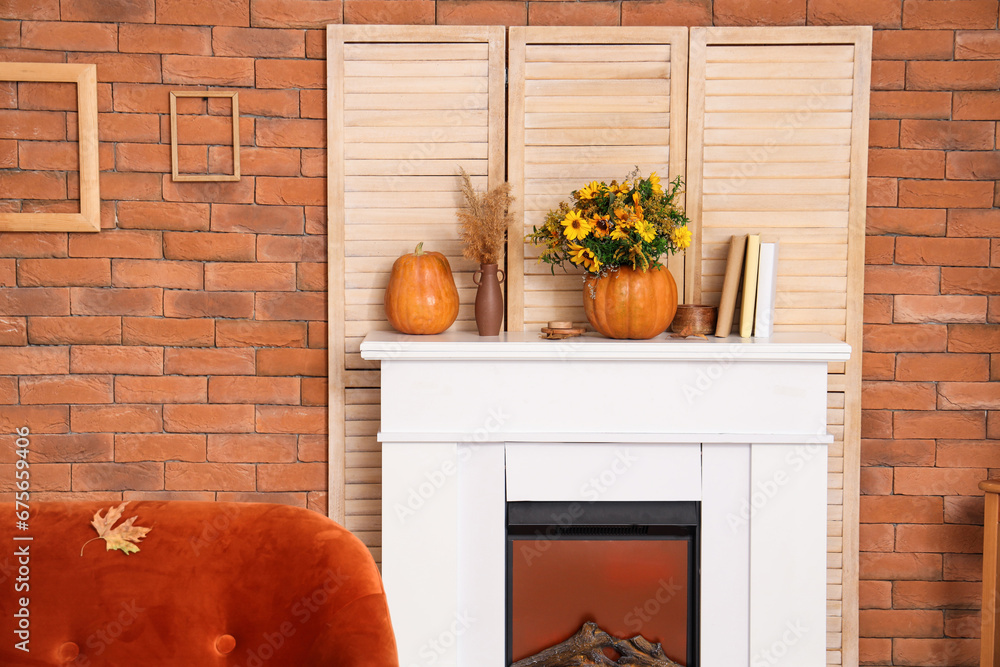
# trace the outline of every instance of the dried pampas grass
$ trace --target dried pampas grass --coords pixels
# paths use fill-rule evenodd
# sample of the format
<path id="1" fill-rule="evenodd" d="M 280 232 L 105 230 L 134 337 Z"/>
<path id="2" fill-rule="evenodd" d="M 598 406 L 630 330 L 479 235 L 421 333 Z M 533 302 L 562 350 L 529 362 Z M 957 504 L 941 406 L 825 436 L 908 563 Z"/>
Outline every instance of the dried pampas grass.
<path id="1" fill-rule="evenodd" d="M 459 235 L 465 246 L 463 253 L 465 258 L 481 264 L 498 264 L 503 255 L 505 236 L 511 219 L 510 206 L 513 200 L 511 196 L 509 183 L 505 183 L 485 193 L 478 192 L 473 186 L 469 175 L 461 168 L 462 190 L 466 206 L 458 211 L 457 215 L 461 226 Z"/>

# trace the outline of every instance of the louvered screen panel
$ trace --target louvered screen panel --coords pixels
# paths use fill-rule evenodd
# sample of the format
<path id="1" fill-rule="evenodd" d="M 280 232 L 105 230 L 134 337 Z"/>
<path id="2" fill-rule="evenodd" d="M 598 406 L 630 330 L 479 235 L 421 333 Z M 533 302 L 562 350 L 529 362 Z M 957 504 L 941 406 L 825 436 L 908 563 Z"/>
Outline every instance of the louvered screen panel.
<path id="1" fill-rule="evenodd" d="M 478 188 L 494 187 L 503 181 L 504 101 L 504 28 L 498 27 L 332 26 L 328 30 L 329 232 L 330 282 L 330 477 L 331 513 L 368 544 L 378 561 L 380 540 L 381 456 L 376 436 L 380 420 L 378 363 L 360 359 L 359 344 L 367 332 L 390 328 L 384 316 L 383 295 L 393 261 L 423 241 L 425 249 L 439 251 L 449 257 L 462 303 L 455 329 L 475 329 L 473 264 L 462 257 L 455 211 L 462 205 L 458 169 L 464 167 Z M 342 492 L 341 515 L 333 497 Z"/>
<path id="2" fill-rule="evenodd" d="M 854 352 L 848 364 L 831 364 L 828 400 L 828 430 L 836 437 L 829 456 L 828 663 L 857 664 L 857 530 L 860 427 L 860 381 L 864 223 L 871 29 L 867 28 L 811 28 L 692 29 L 688 137 L 688 212 L 696 223 L 694 259 L 689 268 L 689 294 L 696 302 L 718 304 L 731 235 L 760 232 L 762 241 L 780 241 L 775 331 L 823 331 L 851 344 Z"/>
<path id="3" fill-rule="evenodd" d="M 509 237 L 517 239 L 544 222 L 545 213 L 570 197 L 571 192 L 594 180 L 621 181 L 638 165 L 644 176 L 655 170 L 665 181 L 683 173 L 687 59 L 687 30 L 682 28 L 510 28 L 508 171 L 515 199 L 515 223 Z M 553 276 L 548 265 L 537 263 L 539 249 L 514 242 L 509 245 L 508 330 L 537 329 L 551 319 L 586 323 L 582 303 L 582 271 L 557 269 Z M 679 284 L 683 284 L 682 263 L 671 263 Z"/>

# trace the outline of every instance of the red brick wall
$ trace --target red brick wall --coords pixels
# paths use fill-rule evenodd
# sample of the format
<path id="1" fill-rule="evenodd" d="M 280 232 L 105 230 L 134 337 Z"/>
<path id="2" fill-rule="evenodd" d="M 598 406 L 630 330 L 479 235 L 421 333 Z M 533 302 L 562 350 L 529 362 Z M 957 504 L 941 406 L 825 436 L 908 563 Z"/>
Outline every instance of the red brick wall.
<path id="1" fill-rule="evenodd" d="M 975 484 L 1000 465 L 1000 215 L 1000 133 L 1000 38 L 997 0 L 642 0 L 568 2 L 496 0 L 6 0 L 0 4 L 0 60 L 98 63 L 103 213 L 103 233 L 0 234 L 0 433 L 28 424 L 33 432 L 35 497 L 263 499 L 326 509 L 324 71 L 322 26 L 328 22 L 655 25 L 778 25 L 863 24 L 875 26 L 866 285 L 861 514 L 861 661 L 873 665 L 977 665 L 982 498 Z M 206 88 L 240 91 L 243 179 L 238 183 L 175 183 L 169 178 L 168 90 Z M 214 143 L 226 121 L 224 103 L 186 109 L 218 117 L 182 118 L 180 132 L 192 144 Z M 22 87 L 20 103 L 35 110 L 37 122 L 65 123 L 65 90 Z M 180 154 L 187 168 L 228 169 L 226 150 L 185 146 Z M 4 137 L 4 111 L 12 107 L 9 88 L 0 88 L 0 167 L 16 166 L 17 152 Z M 68 160 L 59 148 L 19 155 L 28 168 L 54 168 Z M 0 477 L 10 489 L 11 448 L 0 448 Z"/>

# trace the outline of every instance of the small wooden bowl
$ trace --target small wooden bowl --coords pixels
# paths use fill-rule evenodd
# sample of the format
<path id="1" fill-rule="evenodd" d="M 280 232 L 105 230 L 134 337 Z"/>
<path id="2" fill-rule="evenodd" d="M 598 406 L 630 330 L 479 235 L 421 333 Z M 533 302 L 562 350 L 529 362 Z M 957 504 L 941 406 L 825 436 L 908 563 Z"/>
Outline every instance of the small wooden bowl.
<path id="1" fill-rule="evenodd" d="M 717 313 L 717 307 L 705 305 L 683 304 L 677 306 L 677 311 L 670 328 L 672 332 L 685 332 L 689 335 L 705 335 L 714 333 L 716 327 Z"/>

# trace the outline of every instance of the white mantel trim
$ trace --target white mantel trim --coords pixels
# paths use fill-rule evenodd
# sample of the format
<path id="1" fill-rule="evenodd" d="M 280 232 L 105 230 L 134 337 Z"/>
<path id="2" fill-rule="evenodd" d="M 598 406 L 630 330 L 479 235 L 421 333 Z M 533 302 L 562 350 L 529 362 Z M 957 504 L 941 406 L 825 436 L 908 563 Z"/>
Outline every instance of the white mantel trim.
<path id="1" fill-rule="evenodd" d="M 705 434 L 622 433 L 564 432 L 512 432 L 504 431 L 503 442 L 541 442 L 596 443 L 664 444 L 697 442 L 703 444 L 740 444 L 747 443 L 800 445 L 807 439 L 809 443 L 828 444 L 834 442 L 833 436 L 825 433 L 805 438 L 800 434 L 785 434 L 763 433 L 753 434 L 731 433 Z M 378 442 L 410 442 L 414 443 L 441 442 L 485 443 L 491 441 L 470 434 L 415 432 L 385 432 L 379 431 Z"/>

